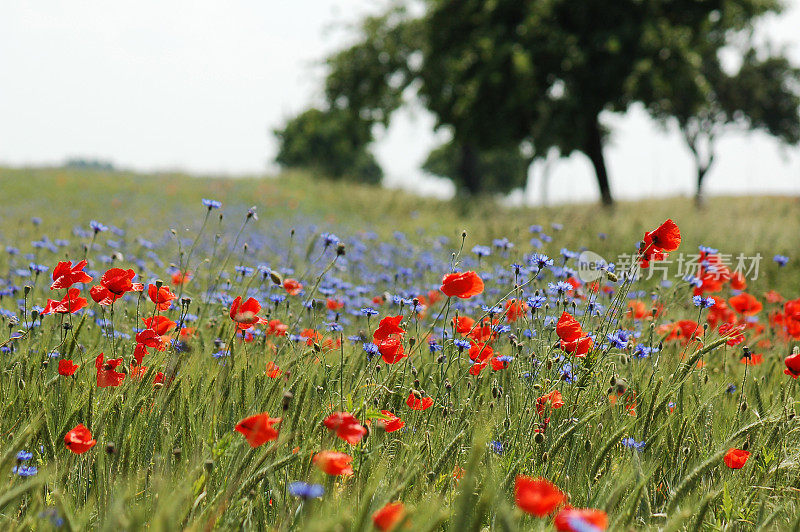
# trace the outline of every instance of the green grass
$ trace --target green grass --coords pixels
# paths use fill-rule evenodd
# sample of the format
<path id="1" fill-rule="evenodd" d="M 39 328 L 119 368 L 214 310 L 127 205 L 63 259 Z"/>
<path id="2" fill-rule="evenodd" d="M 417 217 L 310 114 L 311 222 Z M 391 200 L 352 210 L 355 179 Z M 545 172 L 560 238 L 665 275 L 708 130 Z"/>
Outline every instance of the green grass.
<path id="1" fill-rule="evenodd" d="M 619 204 L 612 213 L 590 204 L 539 209 L 503 208 L 490 201 L 442 202 L 377 188 L 316 181 L 301 172 L 273 178 L 214 179 L 177 175 L 112 174 L 51 169 L 0 169 L 0 242 L 20 249 L 19 256 L 0 252 L 0 290 L 17 285 L 18 293 L 0 297 L 0 308 L 17 315 L 17 323 L 3 315 L 0 341 L 14 350 L 0 353 L 0 524 L 5 529 L 50 529 L 49 512 L 57 512 L 65 529 L 189 529 L 371 530 L 371 514 L 387 502 L 401 500 L 407 507 L 407 530 L 553 530 L 552 521 L 524 515 L 513 503 L 515 475 L 545 476 L 569 495 L 571 505 L 607 510 L 611 530 L 640 529 L 705 530 L 792 529 L 800 512 L 800 461 L 795 381 L 783 373 L 783 360 L 794 347 L 769 327 L 767 314 L 783 307 L 768 303 L 763 294 L 774 289 L 790 300 L 800 296 L 800 259 L 797 255 L 800 202 L 795 197 L 712 198 L 701 212 L 686 197 Z M 308 295 L 272 305 L 267 296 L 283 292 L 257 271 L 240 275 L 234 267 L 266 265 L 272 270 L 292 269 L 310 293 L 319 280 L 370 286 L 366 297 L 438 286 L 452 256 L 468 265 L 471 247 L 506 237 L 516 245 L 505 256 L 497 250 L 475 268 L 494 275 L 486 283 L 487 305 L 546 289 L 553 276 L 521 288 L 497 274 L 533 251 L 529 225 L 542 224 L 553 239 L 540 250 L 556 258 L 561 248 L 592 250 L 609 259 L 635 251 L 636 242 L 668 217 L 676 220 L 684 237 L 679 252 L 694 253 L 703 244 L 729 254 L 763 255 L 760 274 L 746 289 L 763 303 L 764 334 L 748 331 L 746 343 L 765 358 L 760 366 L 741 365 L 742 346 L 728 347 L 710 327 L 700 345 L 665 341 L 658 357 L 635 361 L 627 350 L 605 350 L 573 363 L 577 383 L 564 383 L 554 329 L 530 313 L 510 324 L 519 346 L 503 335 L 494 351 L 516 357 L 507 370 L 468 375 L 467 355 L 439 337 L 443 350 L 430 355 L 425 341 L 433 327 L 448 324 L 455 307 L 444 298 L 418 318 L 405 307 L 383 305 L 375 318 L 354 317 L 341 333 L 327 331 L 327 310 L 302 306 Z M 188 266 L 195 276 L 180 294 L 192 298 L 187 311 L 199 317 L 187 352 L 149 350 L 144 379 L 132 377 L 133 331 L 154 308 L 147 298 L 131 298 L 114 304 L 113 329 L 131 336 L 112 341 L 96 318 L 113 316 L 89 300 L 94 317 L 75 315 L 66 331 L 59 317 L 46 316 L 38 326 L 29 309 L 63 293 L 49 290 L 50 273 L 58 260 L 80 260 L 85 254 L 99 274 L 114 266 L 135 269 L 142 283 L 155 276 L 168 281 L 170 266 Z M 665 309 L 653 324 L 698 318 L 688 285 L 673 277 L 674 285 L 615 283 L 616 299 L 601 300 L 618 310 L 582 319 L 583 329 L 599 333 L 619 328 L 641 330 L 640 344 L 657 345 L 663 336 L 648 320 L 637 324 L 623 313 L 627 293 L 639 290 L 649 309 L 651 293 Z M 344 340 L 337 350 L 276 337 L 232 342 L 233 327 L 225 304 L 204 298 L 212 287 L 235 297 L 253 290 L 267 317 Z M 408 357 L 392 366 L 366 356 L 347 336 L 363 332 L 369 338 L 380 317 L 404 313 Z M 321 423 L 332 410 L 346 410 L 374 426 L 380 409 L 390 410 L 404 419 L 406 430 L 390 433 L 375 429 L 356 447 L 336 438 Z M 278 439 L 252 450 L 233 428 L 243 418 L 261 412 L 283 418 Z M 312 453 L 335 449 L 352 455 L 355 475 L 346 479 L 326 476 L 311 464 Z M 100 352 L 123 357 L 128 374 L 120 387 L 97 388 L 93 361 Z M 563 393 L 564 407 L 552 411 L 543 439 L 536 438 L 536 398 L 556 388 Z M 64 447 L 63 435 L 80 422 L 89 427 L 99 444 L 77 456 Z M 287 483 L 298 480 L 321 483 L 325 497 L 303 503 L 288 494 Z M 10 473 L 19 449 L 31 450 L 39 473 L 26 479 Z M 753 453 L 743 470 L 728 470 L 720 457 L 730 447 L 746 447 Z M 125 235 L 75 236 L 73 227 L 88 229 L 90 219 L 124 229 Z M 348 243 L 344 258 L 319 246 L 321 232 L 334 232 Z M 411 388 L 435 398 L 434 407 L 419 413 L 404 405 Z M 53 350 L 81 365 L 74 379 L 57 375 Z M 611 378 L 626 380 L 626 393 L 613 405 L 607 394 Z M 31 261 L 51 268 L 42 276 L 16 277 Z M 233 350 L 222 366 L 213 356 L 217 337 Z M 70 240 L 53 251 L 31 244 L 43 238 Z M 203 197 L 224 203 L 204 223 Z M 623 436 L 647 442 L 642 453 L 621 446 Z M 264 374 L 267 361 L 277 363 L 285 374 L 273 379 Z M 151 384 L 158 370 L 175 377 L 165 386 Z M 556 316 L 573 305 L 556 303 L 543 313 Z M 792 257 L 784 269 L 771 262 L 776 253 Z M 250 206 L 256 206 L 259 220 L 244 221 Z M 635 401 L 637 416 L 629 415 L 624 405 Z M 503 453 L 494 452 L 490 441 L 502 441 Z M 152 254 L 137 237 L 154 242 Z M 164 313 L 177 321 L 178 310 Z M 6 342 L 18 330 L 22 338 Z"/>

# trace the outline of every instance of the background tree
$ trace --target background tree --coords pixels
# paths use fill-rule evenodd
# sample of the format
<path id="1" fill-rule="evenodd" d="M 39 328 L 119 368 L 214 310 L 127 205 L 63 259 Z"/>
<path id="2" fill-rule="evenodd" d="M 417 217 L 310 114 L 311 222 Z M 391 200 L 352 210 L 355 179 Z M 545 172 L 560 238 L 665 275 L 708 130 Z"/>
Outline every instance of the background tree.
<path id="1" fill-rule="evenodd" d="M 525 188 L 528 178 L 528 172 L 531 162 L 531 156 L 526 157 L 518 146 L 484 150 L 478 153 L 476 159 L 476 173 L 482 177 L 481 186 L 485 190 L 500 194 L 506 194 L 517 188 Z M 426 171 L 437 176 L 451 179 L 457 187 L 462 185 L 460 167 L 463 150 L 456 142 L 452 140 L 432 150 L 421 168 Z"/>
<path id="2" fill-rule="evenodd" d="M 752 45 L 750 32 L 753 12 L 745 9 L 746 4 L 732 2 L 724 4 L 725 9 L 712 13 L 693 43 L 680 35 L 666 35 L 662 37 L 663 43 L 661 70 L 639 78 L 634 89 L 642 100 L 649 102 L 648 110 L 664 127 L 675 119 L 695 163 L 696 203 L 702 205 L 704 180 L 715 160 L 717 139 L 729 130 L 762 130 L 786 144 L 797 144 L 800 140 L 800 72 L 784 55 L 757 51 Z M 736 69 L 724 69 L 720 51 L 729 41 L 732 32 L 746 32 L 743 42 L 749 46 L 739 56 L 741 63 Z M 776 2 L 767 2 L 759 8 L 777 12 L 780 8 Z"/>
<path id="3" fill-rule="evenodd" d="M 706 58 L 714 58 L 733 41 L 751 41 L 748 31 L 760 16 L 780 9 L 776 0 L 567 0 L 424 0 L 424 12 L 416 17 L 401 7 L 393 7 L 381 16 L 365 18 L 355 43 L 327 59 L 326 95 L 332 109 L 345 110 L 367 125 L 388 125 L 394 111 L 411 99 L 418 99 L 436 116 L 437 126 L 449 129 L 459 153 L 456 171 L 458 188 L 473 195 L 488 189 L 484 152 L 513 149 L 527 143 L 535 148 L 531 161 L 556 147 L 564 156 L 576 150 L 585 154 L 593 165 L 602 202 L 609 206 L 613 201 L 603 150 L 608 133 L 601 121 L 603 111 L 625 112 L 635 101 L 675 117 L 679 107 L 662 104 L 688 93 L 694 101 L 688 114 L 695 117 L 711 83 L 710 78 L 697 74 Z"/>
<path id="4" fill-rule="evenodd" d="M 283 129 L 273 131 L 279 140 L 279 150 L 276 161 L 284 167 L 308 169 L 334 179 L 350 179 L 360 182 L 378 184 L 382 178 L 382 171 L 367 147 L 373 140 L 370 124 L 353 116 L 349 112 L 337 109 L 326 111 L 315 108 L 311 108 L 288 121 Z"/>

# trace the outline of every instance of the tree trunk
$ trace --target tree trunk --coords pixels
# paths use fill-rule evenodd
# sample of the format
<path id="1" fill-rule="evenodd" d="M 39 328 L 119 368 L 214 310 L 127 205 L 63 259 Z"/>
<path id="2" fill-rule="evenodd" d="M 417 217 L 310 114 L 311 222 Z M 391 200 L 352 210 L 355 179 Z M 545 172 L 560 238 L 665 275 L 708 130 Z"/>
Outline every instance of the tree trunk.
<path id="1" fill-rule="evenodd" d="M 471 195 L 478 195 L 482 190 L 481 181 L 478 169 L 478 163 L 476 150 L 470 143 L 463 143 L 461 149 L 461 157 L 459 162 L 458 169 L 461 184 L 464 190 Z"/>
<path id="2" fill-rule="evenodd" d="M 705 198 L 703 194 L 702 187 L 703 181 L 710 167 L 709 165 L 702 166 L 704 165 L 697 164 L 697 185 L 695 197 L 695 204 L 698 209 L 704 207 L 705 203 Z"/>
<path id="3" fill-rule="evenodd" d="M 602 149 L 602 140 L 598 114 L 588 121 L 586 133 L 587 137 L 586 154 L 590 159 L 594 168 L 603 205 L 608 207 L 613 206 L 614 202 L 611 193 L 606 166 Z"/>

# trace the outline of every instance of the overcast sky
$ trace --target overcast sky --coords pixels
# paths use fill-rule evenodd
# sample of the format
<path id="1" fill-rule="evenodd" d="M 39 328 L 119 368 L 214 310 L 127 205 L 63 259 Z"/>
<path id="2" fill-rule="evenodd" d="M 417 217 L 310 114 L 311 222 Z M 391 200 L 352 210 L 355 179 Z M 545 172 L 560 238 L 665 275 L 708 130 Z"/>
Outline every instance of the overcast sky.
<path id="1" fill-rule="evenodd" d="M 352 37 L 349 27 L 363 14 L 376 9 L 372 0 L 167 0 L 38 0 L 30 2 L 3 2 L 0 8 L 0 164 L 56 164 L 71 156 L 98 157 L 136 170 L 181 169 L 202 174 L 259 174 L 276 170 L 271 161 L 278 147 L 270 131 L 307 105 L 321 100 L 322 58 Z M 604 116 L 606 123 L 613 126 L 613 136 L 606 149 L 613 191 L 620 199 L 692 192 L 694 166 L 677 132 L 663 132 L 638 108 L 623 116 Z M 721 141 L 717 162 L 707 178 L 708 192 L 739 194 L 751 192 L 800 194 L 800 148 L 783 148 L 765 136 L 733 133 Z M 442 136 L 432 133 L 433 118 L 419 107 L 397 115 L 389 131 L 381 132 L 375 150 L 390 185 L 446 195 L 452 189 L 446 182 L 425 177 L 417 167 Z M 598 196 L 588 159 L 577 155 L 553 164 L 548 195 L 550 201 L 589 200 Z M 761 25 L 759 35 L 787 47 L 796 63 L 800 65 L 800 0 L 790 0 L 786 13 Z M 528 192 L 530 202 L 542 198 L 538 165 L 532 171 L 534 185 Z"/>

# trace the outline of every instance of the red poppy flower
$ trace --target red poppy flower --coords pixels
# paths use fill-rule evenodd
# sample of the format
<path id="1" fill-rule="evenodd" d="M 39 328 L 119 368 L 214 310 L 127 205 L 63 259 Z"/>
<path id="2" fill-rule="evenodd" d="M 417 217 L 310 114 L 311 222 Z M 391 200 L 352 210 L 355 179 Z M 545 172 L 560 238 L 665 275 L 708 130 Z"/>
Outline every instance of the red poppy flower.
<path id="1" fill-rule="evenodd" d="M 501 360 L 502 357 L 495 357 L 490 360 L 491 366 L 494 371 L 498 371 L 503 370 L 508 368 L 509 362 L 506 360 Z"/>
<path id="2" fill-rule="evenodd" d="M 148 295 L 150 299 L 156 306 L 159 311 L 169 310 L 173 300 L 177 299 L 176 295 L 170 291 L 168 287 L 163 286 L 159 289 L 156 285 L 150 284 L 148 287 Z"/>
<path id="3" fill-rule="evenodd" d="M 406 357 L 401 339 L 397 336 L 393 336 L 379 341 L 377 345 L 379 351 L 385 363 L 390 364 L 396 363 Z"/>
<path id="4" fill-rule="evenodd" d="M 511 299 L 506 302 L 505 306 L 506 314 L 506 320 L 509 322 L 514 322 L 521 317 L 527 312 L 528 306 L 526 302 L 514 299 Z"/>
<path id="5" fill-rule="evenodd" d="M 474 376 L 478 376 L 481 372 L 484 369 L 488 366 L 488 362 L 475 362 L 475 363 L 471 365 L 469 370 L 469 374 Z"/>
<path id="6" fill-rule="evenodd" d="M 646 304 L 639 300 L 632 300 L 628 302 L 628 307 L 627 316 L 637 320 L 642 319 L 649 315 Z"/>
<path id="7" fill-rule="evenodd" d="M 741 357 L 740 362 L 744 364 L 754 366 L 763 364 L 763 354 L 752 354 L 748 357 Z"/>
<path id="8" fill-rule="evenodd" d="M 649 261 L 654 259 L 659 260 L 664 257 L 664 252 L 669 252 L 678 249 L 681 241 L 681 235 L 678 227 L 670 218 L 653 231 L 646 233 L 640 246 L 640 252 L 642 255 L 640 262 L 641 266 L 645 268 L 649 266 Z"/>
<path id="9" fill-rule="evenodd" d="M 267 323 L 267 320 L 256 315 L 262 309 L 257 300 L 251 297 L 242 304 L 242 297 L 237 297 L 233 302 L 230 309 L 230 318 L 237 323 L 237 327 L 241 330 L 248 329 L 257 323 Z"/>
<path id="10" fill-rule="evenodd" d="M 730 448 L 724 456 L 723 459 L 725 464 L 732 469 L 741 469 L 745 465 L 750 455 L 749 451 L 734 448 Z"/>
<path id="11" fill-rule="evenodd" d="M 266 366 L 266 373 L 268 377 L 272 378 L 276 378 L 282 375 L 282 371 L 273 361 L 269 361 Z"/>
<path id="12" fill-rule="evenodd" d="M 405 508 L 402 502 L 389 503 L 384 506 L 372 514 L 372 519 L 374 526 L 383 532 L 388 532 L 394 529 L 402 520 L 405 515 Z"/>
<path id="13" fill-rule="evenodd" d="M 571 315 L 564 310 L 556 325 L 556 333 L 561 340 L 567 342 L 572 342 L 583 336 L 583 332 L 580 323 Z"/>
<path id="14" fill-rule="evenodd" d="M 354 458 L 344 453 L 333 451 L 323 451 L 316 454 L 313 458 L 314 465 L 326 474 L 334 476 L 339 475 L 348 476 L 354 473 L 350 464 Z"/>
<path id="15" fill-rule="evenodd" d="M 119 268 L 112 268 L 105 273 L 100 280 L 100 284 L 91 288 L 90 293 L 93 300 L 97 303 L 105 306 L 110 305 L 121 297 L 127 292 L 134 291 L 143 291 L 143 285 L 139 283 L 133 283 L 132 280 L 136 274 L 132 269 L 126 270 Z"/>
<path id="16" fill-rule="evenodd" d="M 296 280 L 290 278 L 285 280 L 283 284 L 284 288 L 288 294 L 293 296 L 299 294 L 303 287 L 301 283 Z"/>
<path id="17" fill-rule="evenodd" d="M 264 333 L 268 336 L 285 336 L 288 329 L 288 325 L 284 324 L 278 319 L 273 319 L 268 322 L 268 330 Z"/>
<path id="18" fill-rule="evenodd" d="M 745 316 L 753 316 L 762 310 L 763 306 L 755 297 L 750 294 L 744 292 L 729 299 L 729 304 L 736 312 Z"/>
<path id="19" fill-rule="evenodd" d="M 607 529 L 608 524 L 608 519 L 605 511 L 593 509 L 579 509 L 566 507 L 558 513 L 554 519 L 554 524 L 557 530 L 561 532 L 583 532 L 589 528 L 585 525 L 589 525 L 600 531 Z"/>
<path id="20" fill-rule="evenodd" d="M 143 318 L 142 320 L 146 327 L 147 328 L 152 329 L 160 336 L 165 336 L 170 331 L 176 328 L 178 324 L 166 317 L 158 315 L 150 318 Z"/>
<path id="21" fill-rule="evenodd" d="M 564 351 L 576 357 L 581 358 L 586 356 L 586 355 L 593 346 L 593 341 L 588 335 L 570 342 L 560 341 L 560 348 Z"/>
<path id="22" fill-rule="evenodd" d="M 413 393 L 415 392 L 410 392 L 408 397 L 406 403 L 412 410 L 425 410 L 433 405 L 433 398 L 429 397 L 422 397 L 418 394 Z"/>
<path id="23" fill-rule="evenodd" d="M 785 300 L 784 299 L 779 293 L 774 290 L 769 290 L 771 291 L 766 292 L 765 297 L 768 303 L 779 303 Z"/>
<path id="24" fill-rule="evenodd" d="M 145 329 L 136 334 L 135 338 L 138 347 L 140 345 L 146 347 L 154 348 L 160 351 L 164 351 L 166 348 L 166 341 L 152 329 Z"/>
<path id="25" fill-rule="evenodd" d="M 52 290 L 72 287 L 71 286 L 76 283 L 86 283 L 90 282 L 94 279 L 83 271 L 87 264 L 87 260 L 82 260 L 73 266 L 71 261 L 67 261 L 59 262 L 53 270 L 52 275 L 53 282 L 50 288 Z"/>
<path id="26" fill-rule="evenodd" d="M 125 373 L 117 372 L 115 368 L 122 364 L 123 360 L 122 358 L 110 359 L 104 362 L 104 354 L 100 353 L 95 360 L 95 364 L 97 372 L 96 377 L 96 382 L 98 387 L 112 387 L 121 385 L 126 376 Z"/>
<path id="27" fill-rule="evenodd" d="M 185 272 L 176 272 L 172 274 L 171 278 L 171 282 L 174 286 L 178 286 L 186 284 L 192 279 L 192 274 L 189 270 Z"/>
<path id="28" fill-rule="evenodd" d="M 738 271 L 734 271 L 731 275 L 730 282 L 730 286 L 735 290 L 744 290 L 747 286 L 745 278 L 743 274 Z"/>
<path id="29" fill-rule="evenodd" d="M 335 412 L 323 420 L 324 425 L 330 430 L 336 433 L 339 438 L 355 446 L 367 433 L 367 429 L 361 425 L 357 419 L 351 414 L 347 412 Z"/>
<path id="30" fill-rule="evenodd" d="M 137 364 L 141 366 L 144 356 L 148 354 L 147 347 L 143 344 L 137 343 L 134 350 L 134 358 Z"/>
<path id="31" fill-rule="evenodd" d="M 344 307 L 344 303 L 340 301 L 331 298 L 327 298 L 326 301 L 326 306 L 329 310 L 334 311 L 340 310 Z"/>
<path id="32" fill-rule="evenodd" d="M 451 273 L 444 276 L 440 290 L 446 295 L 450 297 L 456 297 L 466 299 L 482 293 L 484 288 L 484 283 L 475 271 L 468 271 L 467 272 Z"/>
<path id="33" fill-rule="evenodd" d="M 792 354 L 785 359 L 786 368 L 783 372 L 796 380 L 800 375 L 800 354 Z"/>
<path id="34" fill-rule="evenodd" d="M 551 392 L 538 398 L 536 404 L 536 410 L 539 415 L 542 415 L 548 406 L 553 409 L 558 409 L 564 405 L 562 395 L 557 389 Z"/>
<path id="35" fill-rule="evenodd" d="M 282 418 L 271 418 L 268 413 L 261 413 L 241 420 L 236 426 L 234 430 L 241 433 L 246 439 L 252 448 L 258 447 L 269 441 L 277 439 L 279 432 L 272 425 L 280 423 Z"/>
<path id="36" fill-rule="evenodd" d="M 402 314 L 397 316 L 387 316 L 382 319 L 373 334 L 373 340 L 379 342 L 393 335 L 402 335 L 407 331 L 399 326 L 403 318 Z"/>
<path id="37" fill-rule="evenodd" d="M 66 376 L 71 376 L 75 373 L 79 366 L 74 364 L 72 360 L 63 359 L 59 360 L 58 367 L 58 371 L 59 375 Z"/>
<path id="38" fill-rule="evenodd" d="M 74 313 L 87 306 L 88 302 L 85 298 L 79 297 L 80 290 L 76 288 L 70 288 L 65 296 L 59 301 L 48 299 L 42 314 L 58 313 L 63 314 Z"/>
<path id="39" fill-rule="evenodd" d="M 405 424 L 403 420 L 395 415 L 391 411 L 385 410 L 381 410 L 381 413 L 389 418 L 385 420 L 383 419 L 376 420 L 376 424 L 379 424 L 383 427 L 384 431 L 388 433 L 396 431 L 403 427 Z"/>
<path id="40" fill-rule="evenodd" d="M 80 454 L 84 453 L 96 445 L 96 440 L 92 439 L 92 433 L 83 424 L 79 424 L 74 428 L 65 434 L 64 440 L 66 447 L 72 452 L 76 454 Z"/>
<path id="41" fill-rule="evenodd" d="M 517 506 L 525 512 L 540 517 L 545 517 L 549 515 L 566 502 L 566 496 L 553 484 L 549 481 L 542 478 L 534 478 L 522 475 L 517 475 L 515 483 L 515 502 Z"/>
<path id="42" fill-rule="evenodd" d="M 744 341 L 744 325 L 735 325 L 727 323 L 720 326 L 718 330 L 720 336 L 728 338 L 726 344 L 729 346 L 735 346 Z"/>
<path id="43" fill-rule="evenodd" d="M 468 353 L 471 360 L 477 362 L 485 362 L 493 356 L 493 351 L 492 347 L 484 343 L 476 343 L 471 345 Z"/>
<path id="44" fill-rule="evenodd" d="M 119 296 L 130 291 L 143 291 L 143 285 L 139 283 L 133 283 L 132 280 L 136 274 L 132 269 L 125 270 L 120 268 L 111 268 L 101 277 L 100 284 L 113 294 Z"/>
<path id="45" fill-rule="evenodd" d="M 463 316 L 459 316 L 453 318 L 452 322 L 456 332 L 463 335 L 469 333 L 473 327 L 476 322 L 471 318 Z"/>

